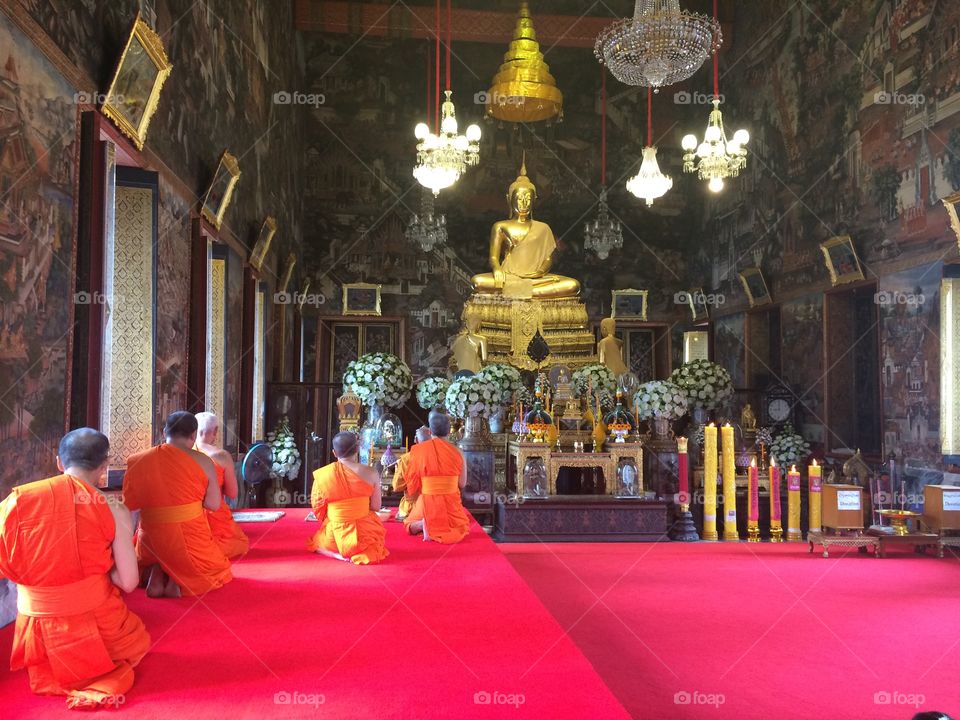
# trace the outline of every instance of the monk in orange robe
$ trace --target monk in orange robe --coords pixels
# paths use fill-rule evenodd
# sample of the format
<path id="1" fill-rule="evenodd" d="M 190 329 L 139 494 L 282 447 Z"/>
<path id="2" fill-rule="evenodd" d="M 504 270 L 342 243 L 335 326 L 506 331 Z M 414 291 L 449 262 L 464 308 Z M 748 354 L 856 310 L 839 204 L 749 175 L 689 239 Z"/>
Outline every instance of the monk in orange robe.
<path id="1" fill-rule="evenodd" d="M 11 656 L 11 671 L 27 667 L 31 689 L 37 694 L 66 695 L 68 708 L 83 709 L 121 705 L 134 680 L 134 668 L 150 648 L 150 638 L 140 618 L 129 611 L 120 593 L 135 590 L 139 577 L 133 542 L 133 523 L 129 512 L 120 502 L 112 502 L 96 488 L 107 472 L 109 444 L 107 437 L 89 427 L 70 431 L 60 442 L 57 461 L 61 475 L 16 487 L 0 505 L 0 575 L 18 584 L 18 609 Z"/>
<path id="2" fill-rule="evenodd" d="M 208 522 L 215 539 L 226 556 L 232 560 L 244 556 L 249 548 L 249 540 L 239 525 L 234 520 L 230 506 L 226 502 L 226 497 L 235 500 L 238 494 L 238 486 L 233 459 L 227 451 L 217 445 L 217 438 L 219 430 L 219 420 L 214 413 L 202 412 L 196 415 L 198 423 L 198 435 L 195 449 L 205 454 L 214 462 L 219 487 L 224 498 L 219 508 L 214 511 L 205 510 Z"/>
<path id="3" fill-rule="evenodd" d="M 450 431 L 450 420 L 446 414 L 434 411 L 430 413 L 429 424 L 434 438 L 411 448 L 410 457 L 405 473 L 407 492 L 415 501 L 414 508 L 404 522 L 410 534 L 423 534 L 424 539 L 446 544 L 457 543 L 468 535 L 470 520 L 462 505 L 461 492 L 466 483 L 466 463 L 460 450 L 446 439 Z"/>
<path id="4" fill-rule="evenodd" d="M 140 567 L 148 578 L 147 593 L 149 597 L 174 597 L 199 595 L 220 587 L 232 579 L 229 561 L 214 538 L 203 509 L 215 511 L 223 504 L 214 463 L 206 455 L 193 449 L 196 441 L 198 425 L 193 413 L 178 411 L 169 415 L 164 429 L 165 443 L 130 457 L 123 484 L 124 502 L 132 510 L 141 509 L 140 527 L 137 537 L 137 551 Z"/>
<path id="5" fill-rule="evenodd" d="M 310 503 L 321 527 L 308 543 L 308 548 L 318 553 L 357 564 L 377 563 L 390 555 L 385 546 L 386 531 L 376 512 L 381 506 L 380 478 L 374 469 L 359 462 L 359 437 L 353 433 L 341 432 L 334 436 L 332 443 L 336 461 L 315 471 Z"/>
<path id="6" fill-rule="evenodd" d="M 397 462 L 392 483 L 393 492 L 404 492 L 404 496 L 400 500 L 396 518 L 399 522 L 405 520 L 412 510 L 415 503 L 406 492 L 406 482 L 405 475 L 410 456 L 409 452 L 400 456 Z M 415 443 L 426 442 L 432 438 L 432 434 L 429 428 L 424 426 L 419 428 L 416 432 L 415 437 Z"/>

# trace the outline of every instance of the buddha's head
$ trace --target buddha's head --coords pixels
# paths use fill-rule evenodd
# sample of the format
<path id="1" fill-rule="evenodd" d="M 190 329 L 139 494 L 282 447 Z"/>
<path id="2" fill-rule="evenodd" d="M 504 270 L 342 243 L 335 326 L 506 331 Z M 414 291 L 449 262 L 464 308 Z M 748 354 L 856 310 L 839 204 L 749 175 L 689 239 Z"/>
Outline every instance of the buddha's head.
<path id="1" fill-rule="evenodd" d="M 535 186 L 526 175 L 525 159 L 519 174 L 515 181 L 509 187 L 507 197 L 510 208 L 511 216 L 525 219 L 531 215 L 537 195 Z"/>
<path id="2" fill-rule="evenodd" d="M 612 318 L 606 318 L 601 321 L 600 329 L 603 337 L 610 337 L 615 335 L 616 331 L 616 323 L 615 319 L 611 317 Z"/>

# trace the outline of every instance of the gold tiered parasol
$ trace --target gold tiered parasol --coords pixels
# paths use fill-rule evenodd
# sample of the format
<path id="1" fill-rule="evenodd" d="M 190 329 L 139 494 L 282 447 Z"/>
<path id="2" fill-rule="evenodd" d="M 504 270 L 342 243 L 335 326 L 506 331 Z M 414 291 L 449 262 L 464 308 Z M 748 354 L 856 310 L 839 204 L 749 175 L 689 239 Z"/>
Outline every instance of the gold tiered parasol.
<path id="1" fill-rule="evenodd" d="M 541 52 L 527 2 L 523 0 L 521 4 L 512 42 L 504 56 L 504 61 L 495 77 L 489 90 L 486 104 L 488 116 L 508 122 L 537 122 L 557 117 L 562 119 L 562 108 L 563 96 L 550 72 Z"/>

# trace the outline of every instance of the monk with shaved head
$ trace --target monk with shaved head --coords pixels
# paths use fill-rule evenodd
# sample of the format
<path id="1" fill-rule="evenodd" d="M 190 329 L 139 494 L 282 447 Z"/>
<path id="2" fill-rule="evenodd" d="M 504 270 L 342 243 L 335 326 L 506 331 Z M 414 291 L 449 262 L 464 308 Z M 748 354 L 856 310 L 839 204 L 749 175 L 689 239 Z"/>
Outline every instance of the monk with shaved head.
<path id="1" fill-rule="evenodd" d="M 121 504 L 109 499 L 97 489 L 106 475 L 109 459 L 109 442 L 105 435 L 86 427 L 68 432 L 59 445 L 57 462 L 61 475 L 16 487 L 0 505 L 0 574 L 18 584 L 18 609 L 11 658 L 11 670 L 27 668 L 31 687 L 35 693 L 65 695 L 69 708 L 88 709 L 117 705 L 134 684 L 134 668 L 149 649 L 150 638 L 141 620 L 128 610 L 120 593 L 135 590 L 139 579 L 130 512 Z"/>
<path id="2" fill-rule="evenodd" d="M 381 494 L 379 476 L 372 468 L 359 462 L 359 438 L 355 433 L 341 432 L 334 436 L 332 443 L 335 461 L 315 471 L 310 504 L 321 527 L 308 543 L 308 548 L 318 553 L 357 564 L 377 563 L 389 555 L 385 545 L 386 531 L 376 512 L 381 506 Z"/>
<path id="3" fill-rule="evenodd" d="M 208 412 L 201 412 L 195 416 L 199 425 L 195 449 L 207 455 L 214 463 L 219 487 L 224 498 L 219 508 L 213 511 L 206 510 L 207 519 L 215 539 L 226 556 L 232 560 L 241 557 L 246 554 L 249 548 L 249 540 L 239 525 L 233 518 L 231 509 L 225 498 L 236 499 L 238 495 L 238 485 L 235 473 L 233 459 L 228 452 L 218 445 L 219 421 L 215 414 Z"/>

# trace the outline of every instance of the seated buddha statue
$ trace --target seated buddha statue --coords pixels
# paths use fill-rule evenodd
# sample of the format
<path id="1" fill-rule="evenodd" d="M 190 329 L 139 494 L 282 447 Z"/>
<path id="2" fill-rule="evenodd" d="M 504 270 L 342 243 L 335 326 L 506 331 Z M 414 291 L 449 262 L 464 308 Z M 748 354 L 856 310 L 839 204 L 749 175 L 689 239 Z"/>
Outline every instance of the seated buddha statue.
<path id="1" fill-rule="evenodd" d="M 548 224 L 532 219 L 533 206 L 537 196 L 535 187 L 527 176 L 524 162 L 518 177 L 509 187 L 507 197 L 511 214 L 509 219 L 496 222 L 491 229 L 489 256 L 492 272 L 475 275 L 472 279 L 476 292 L 483 294 L 501 294 L 507 297 L 524 298 L 565 298 L 578 296 L 581 284 L 575 279 L 549 272 L 557 243 Z"/>

